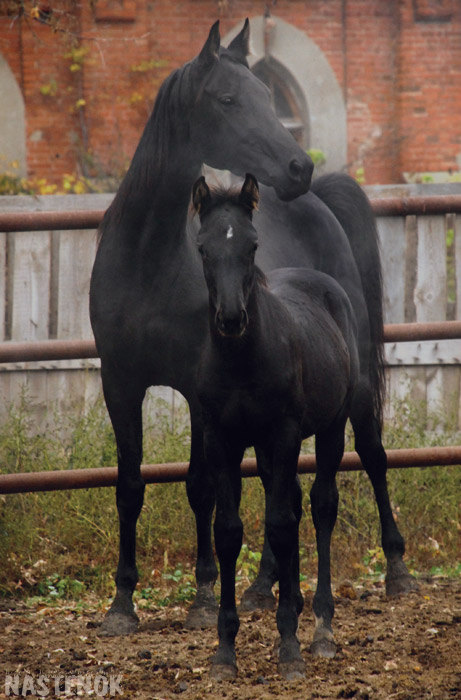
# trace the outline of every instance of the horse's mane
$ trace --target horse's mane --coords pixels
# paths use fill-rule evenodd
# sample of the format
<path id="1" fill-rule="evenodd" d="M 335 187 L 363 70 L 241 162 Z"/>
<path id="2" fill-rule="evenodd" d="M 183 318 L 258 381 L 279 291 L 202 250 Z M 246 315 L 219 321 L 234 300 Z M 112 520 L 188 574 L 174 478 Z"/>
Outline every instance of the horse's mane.
<path id="1" fill-rule="evenodd" d="M 147 206 L 151 206 L 160 178 L 164 177 L 166 168 L 171 165 L 173 140 L 182 124 L 187 128 L 187 119 L 183 119 L 187 112 L 184 102 L 188 99 L 190 80 L 189 68 L 191 64 L 187 63 L 171 73 L 161 86 L 157 95 L 152 112 L 145 127 L 128 170 L 111 205 L 106 213 L 103 222 L 103 230 L 109 222 L 119 222 L 126 215 L 140 219 Z"/>

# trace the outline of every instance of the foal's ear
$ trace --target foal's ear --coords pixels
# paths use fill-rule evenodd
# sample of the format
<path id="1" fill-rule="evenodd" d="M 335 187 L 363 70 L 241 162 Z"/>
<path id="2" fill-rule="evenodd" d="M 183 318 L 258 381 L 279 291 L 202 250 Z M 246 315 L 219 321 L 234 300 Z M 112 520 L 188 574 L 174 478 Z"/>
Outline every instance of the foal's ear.
<path id="1" fill-rule="evenodd" d="M 251 174 L 247 172 L 239 197 L 239 202 L 251 211 L 258 209 L 259 201 L 259 187 L 256 178 Z"/>
<path id="2" fill-rule="evenodd" d="M 198 57 L 199 63 L 205 66 L 212 64 L 219 56 L 220 41 L 219 20 L 217 20 L 212 26 L 210 30 L 209 35 Z"/>
<path id="3" fill-rule="evenodd" d="M 250 53 L 249 49 L 250 27 L 248 18 L 246 18 L 243 28 L 231 42 L 228 47 L 228 51 L 232 54 L 235 59 L 244 64 L 247 65 L 246 56 Z"/>
<path id="4" fill-rule="evenodd" d="M 195 210 L 200 216 L 203 212 L 210 203 L 211 199 L 210 191 L 203 175 L 195 183 L 193 187 L 192 199 L 192 203 Z"/>

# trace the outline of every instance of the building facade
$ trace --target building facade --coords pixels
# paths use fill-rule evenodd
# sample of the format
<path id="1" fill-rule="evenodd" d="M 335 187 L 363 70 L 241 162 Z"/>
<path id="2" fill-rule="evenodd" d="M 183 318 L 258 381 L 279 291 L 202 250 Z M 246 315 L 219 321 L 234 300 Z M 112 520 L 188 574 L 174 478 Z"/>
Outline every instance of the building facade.
<path id="1" fill-rule="evenodd" d="M 198 53 L 213 22 L 219 18 L 224 45 L 241 28 L 244 17 L 250 17 L 252 41 L 250 63 L 254 72 L 270 86 L 278 115 L 304 147 L 321 151 L 325 158 L 324 170 L 344 169 L 370 184 L 399 182 L 414 178 L 458 178 L 461 164 L 461 0 L 182 0 L 1 0 L 0 9 L 0 170 L 58 183 L 67 174 L 78 174 L 99 181 L 121 177 L 133 153 L 161 83 L 171 71 Z"/>

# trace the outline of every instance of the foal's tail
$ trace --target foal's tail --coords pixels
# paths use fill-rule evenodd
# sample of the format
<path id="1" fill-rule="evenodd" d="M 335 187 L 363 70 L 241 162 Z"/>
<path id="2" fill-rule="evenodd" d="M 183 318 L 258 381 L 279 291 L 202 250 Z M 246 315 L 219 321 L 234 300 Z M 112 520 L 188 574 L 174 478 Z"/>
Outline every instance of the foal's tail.
<path id="1" fill-rule="evenodd" d="M 348 175 L 341 173 L 333 173 L 322 176 L 313 181 L 311 189 L 332 211 L 341 224 L 348 238 L 360 275 L 368 312 L 370 329 L 369 368 L 369 376 L 373 395 L 375 415 L 381 425 L 385 388 L 384 371 L 383 320 L 383 303 L 382 278 L 378 236 L 375 218 L 369 200 L 358 183 Z"/>

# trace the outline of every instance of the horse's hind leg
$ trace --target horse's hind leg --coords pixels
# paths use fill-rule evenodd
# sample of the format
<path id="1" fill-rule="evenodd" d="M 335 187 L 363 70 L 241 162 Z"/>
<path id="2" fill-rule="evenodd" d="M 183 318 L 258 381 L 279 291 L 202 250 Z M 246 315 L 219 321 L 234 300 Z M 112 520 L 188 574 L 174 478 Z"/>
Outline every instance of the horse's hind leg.
<path id="1" fill-rule="evenodd" d="M 241 599 L 240 612 L 250 612 L 258 610 L 274 610 L 276 606 L 276 599 L 272 591 L 273 585 L 279 580 L 278 565 L 269 543 L 266 526 L 265 526 L 263 549 L 258 573 L 254 581 L 245 591 Z M 264 462 L 264 456 L 257 451 L 258 467 L 258 472 L 263 483 L 266 494 L 270 493 L 271 485 L 271 478 L 268 471 L 259 465 Z M 294 508 L 300 520 L 302 509 L 302 494 L 299 480 L 297 477 L 294 489 Z M 298 615 L 302 610 L 304 600 L 300 593 L 298 599 Z M 267 509 L 268 499 L 266 495 L 266 504 L 265 521 L 267 521 Z"/>
<path id="2" fill-rule="evenodd" d="M 310 652 L 315 656 L 330 658 L 335 657 L 336 651 L 331 622 L 334 614 L 334 603 L 331 588 L 331 569 L 330 552 L 331 538 L 337 516 L 338 504 L 338 492 L 335 479 L 338 468 L 344 452 L 344 434 L 345 420 L 338 420 L 337 425 L 324 432 L 315 435 L 317 465 L 316 476 L 310 493 L 312 516 L 315 527 L 318 557 L 318 577 L 317 586 L 313 601 L 313 610 L 315 617 L 316 626 Z"/>
<path id="3" fill-rule="evenodd" d="M 214 558 L 211 537 L 211 524 L 213 511 L 215 503 L 215 492 L 213 483 L 205 461 L 203 445 L 203 432 L 201 426 L 197 425 L 191 407 L 191 452 L 189 469 L 186 479 L 186 486 L 188 498 L 196 520 L 197 546 L 196 573 L 197 593 L 194 601 L 189 610 L 185 625 L 190 629 L 196 629 L 215 626 L 217 621 L 218 607 L 214 594 L 214 586 L 218 573 Z"/>
<path id="4" fill-rule="evenodd" d="M 145 389 L 135 390 L 133 382 L 115 383 L 102 371 L 105 398 L 117 442 L 118 466 L 118 475 L 116 489 L 116 500 L 119 518 L 119 560 L 115 578 L 116 586 L 116 596 L 101 626 L 99 634 L 106 636 L 122 635 L 136 631 L 139 621 L 133 606 L 132 595 L 138 580 L 138 574 L 136 566 L 136 523 L 142 507 L 145 485 L 140 472 L 140 467 L 142 456 L 142 403 Z"/>
<path id="5" fill-rule="evenodd" d="M 404 539 L 398 529 L 391 508 L 388 491 L 386 474 L 387 470 L 387 457 L 382 444 L 380 427 L 374 415 L 372 396 L 368 386 L 361 381 L 353 396 L 350 416 L 355 436 L 355 448 L 370 479 L 373 487 L 380 517 L 383 550 L 387 560 L 386 593 L 390 596 L 402 594 L 419 589 L 415 579 L 410 575 L 402 558 L 405 551 Z"/>
<path id="6" fill-rule="evenodd" d="M 244 612 L 248 612 L 256 610 L 274 610 L 276 606 L 276 600 L 272 590 L 273 585 L 278 579 L 278 569 L 277 562 L 269 543 L 267 532 L 267 528 L 265 526 L 264 535 L 264 541 L 262 554 L 258 573 L 256 578 L 243 595 L 240 604 L 240 611 Z M 265 522 L 267 522 L 269 497 L 272 486 L 272 465 L 268 462 L 264 451 L 256 449 L 258 472 L 263 484 L 266 496 L 265 501 Z"/>

